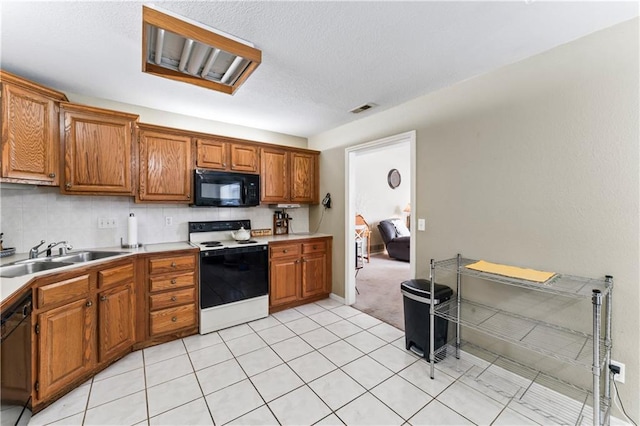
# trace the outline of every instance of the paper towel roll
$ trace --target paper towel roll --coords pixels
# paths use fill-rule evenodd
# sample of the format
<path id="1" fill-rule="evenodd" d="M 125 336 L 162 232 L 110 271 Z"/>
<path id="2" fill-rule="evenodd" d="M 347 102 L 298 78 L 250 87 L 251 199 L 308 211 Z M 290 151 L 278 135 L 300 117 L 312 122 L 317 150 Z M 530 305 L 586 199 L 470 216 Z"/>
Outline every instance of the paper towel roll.
<path id="1" fill-rule="evenodd" d="M 128 244 L 132 246 L 136 245 L 138 244 L 137 229 L 137 220 L 134 214 L 130 213 L 128 220 Z"/>

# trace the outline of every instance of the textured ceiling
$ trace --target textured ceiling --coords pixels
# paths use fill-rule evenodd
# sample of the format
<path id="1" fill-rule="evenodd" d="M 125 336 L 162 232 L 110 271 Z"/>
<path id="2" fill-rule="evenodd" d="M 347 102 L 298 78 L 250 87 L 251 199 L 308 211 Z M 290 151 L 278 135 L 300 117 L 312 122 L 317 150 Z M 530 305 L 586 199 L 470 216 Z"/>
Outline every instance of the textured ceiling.
<path id="1" fill-rule="evenodd" d="M 535 54 L 638 15 L 638 2 L 246 2 L 160 1 L 152 4 L 250 41 L 263 51 L 263 62 L 243 86 L 232 96 L 141 73 L 142 1 L 35 2 L 1 0 L 1 48 L 0 65 L 5 69 L 60 90 L 220 121 L 307 137 Z M 367 102 L 377 103 L 378 107 L 358 115 L 350 114 L 348 110 Z"/>

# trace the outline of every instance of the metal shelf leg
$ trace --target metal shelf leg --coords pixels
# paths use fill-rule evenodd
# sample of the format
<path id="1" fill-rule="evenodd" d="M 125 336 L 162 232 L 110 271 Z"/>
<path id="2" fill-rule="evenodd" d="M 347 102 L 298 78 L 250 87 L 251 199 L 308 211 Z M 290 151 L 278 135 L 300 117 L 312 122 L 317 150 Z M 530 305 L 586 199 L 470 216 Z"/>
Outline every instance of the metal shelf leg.
<path id="1" fill-rule="evenodd" d="M 430 331 L 429 342 L 429 351 L 430 371 L 430 375 L 431 379 L 434 379 L 435 365 L 434 342 L 435 338 L 434 333 L 434 323 L 435 319 L 434 308 L 435 285 L 434 287 L 435 276 L 435 272 L 434 259 L 431 259 L 430 264 L 430 322 L 429 327 Z"/>
<path id="2" fill-rule="evenodd" d="M 599 359 L 600 359 L 600 343 L 601 321 L 601 315 L 602 295 L 600 290 L 593 290 L 592 294 L 593 314 L 593 362 L 592 366 L 593 382 L 593 425 L 598 426 L 602 424 L 600 404 L 600 377 L 601 371 Z"/>

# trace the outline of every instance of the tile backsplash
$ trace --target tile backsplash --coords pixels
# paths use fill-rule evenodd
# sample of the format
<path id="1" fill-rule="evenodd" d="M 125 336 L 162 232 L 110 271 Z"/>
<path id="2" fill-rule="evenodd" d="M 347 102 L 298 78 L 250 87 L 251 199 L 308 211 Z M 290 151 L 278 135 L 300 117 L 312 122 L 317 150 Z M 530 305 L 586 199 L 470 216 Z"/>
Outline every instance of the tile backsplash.
<path id="1" fill-rule="evenodd" d="M 3 238 L 5 247 L 16 247 L 18 253 L 26 252 L 43 239 L 48 243 L 56 241 L 66 240 L 76 249 L 88 248 L 111 247 L 119 245 L 121 236 L 127 242 L 127 218 L 131 212 L 137 217 L 139 242 L 145 244 L 188 240 L 188 221 L 197 221 L 237 219 L 251 219 L 252 228 L 272 228 L 273 224 L 272 220 L 275 209 L 264 206 L 241 208 L 225 208 L 195 207 L 167 204 L 136 204 L 132 197 L 118 196 L 80 196 L 60 195 L 58 188 L 24 186 L 13 188 L 0 187 L 0 229 L 4 234 Z M 293 219 L 292 225 L 293 232 L 309 232 L 309 213 L 307 205 L 302 207 L 286 210 Z M 99 218 L 116 219 L 116 228 L 98 228 Z M 165 217 L 172 217 L 172 226 L 166 226 Z"/>

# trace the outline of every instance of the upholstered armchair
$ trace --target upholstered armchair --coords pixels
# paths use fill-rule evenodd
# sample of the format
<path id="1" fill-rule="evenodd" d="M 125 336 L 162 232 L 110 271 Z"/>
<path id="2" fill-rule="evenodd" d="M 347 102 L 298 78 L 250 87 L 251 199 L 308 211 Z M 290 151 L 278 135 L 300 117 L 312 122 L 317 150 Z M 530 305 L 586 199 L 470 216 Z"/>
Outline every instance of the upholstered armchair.
<path id="1" fill-rule="evenodd" d="M 389 256 L 395 259 L 408 262 L 410 259 L 410 232 L 401 219 L 387 219 L 379 222 L 378 227 L 382 238 L 385 244 Z"/>

